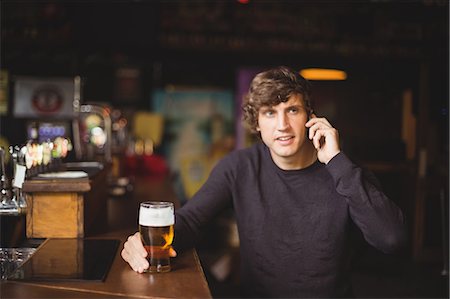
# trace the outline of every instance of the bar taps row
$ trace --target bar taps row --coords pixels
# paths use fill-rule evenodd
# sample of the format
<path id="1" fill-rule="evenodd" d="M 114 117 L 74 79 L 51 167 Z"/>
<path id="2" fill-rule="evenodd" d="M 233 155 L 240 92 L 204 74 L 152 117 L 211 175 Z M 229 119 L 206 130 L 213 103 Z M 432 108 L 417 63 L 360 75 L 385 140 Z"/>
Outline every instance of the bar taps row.
<path id="1" fill-rule="evenodd" d="M 7 174 L 6 155 L 6 150 L 0 146 L 0 162 L 1 166 L 0 183 L 0 215 L 18 215 L 26 213 L 27 207 L 25 196 L 22 190 L 23 184 L 26 178 L 32 177 L 44 172 L 50 171 L 60 166 L 62 158 L 66 157 L 68 152 L 72 149 L 71 142 L 66 138 L 58 137 L 53 141 L 47 141 L 40 144 L 31 141 L 23 146 L 9 146 L 9 152 L 11 159 L 12 178 L 10 179 Z"/>
<path id="2" fill-rule="evenodd" d="M 25 172 L 26 168 L 25 163 L 25 153 L 17 146 L 10 146 L 10 152 L 12 160 L 13 170 L 13 180 L 9 179 L 6 173 L 6 153 L 4 148 L 0 147 L 1 170 L 0 185 L 0 194 L 1 198 L 0 205 L 0 215 L 18 215 L 26 213 L 27 205 L 22 189 L 22 185 L 25 177 Z"/>

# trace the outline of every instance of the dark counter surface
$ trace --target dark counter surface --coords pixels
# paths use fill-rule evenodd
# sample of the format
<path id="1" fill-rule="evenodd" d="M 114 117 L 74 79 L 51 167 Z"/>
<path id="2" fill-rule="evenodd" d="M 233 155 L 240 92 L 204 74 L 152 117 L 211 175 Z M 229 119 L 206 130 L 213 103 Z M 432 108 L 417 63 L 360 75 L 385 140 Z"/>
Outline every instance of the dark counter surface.
<path id="1" fill-rule="evenodd" d="M 197 255 L 195 250 L 190 250 L 172 259 L 172 271 L 167 273 L 155 274 L 144 273 L 140 274 L 133 271 L 126 262 L 124 262 L 119 253 L 123 247 L 123 243 L 131 232 L 126 230 L 109 233 L 102 236 L 96 236 L 96 238 L 102 237 L 107 238 L 119 238 L 122 242 L 116 254 L 114 261 L 104 282 L 82 281 L 25 282 L 11 281 L 2 281 L 1 286 L 2 298 L 108 298 L 115 297 L 138 298 L 211 298 L 211 295 Z"/>

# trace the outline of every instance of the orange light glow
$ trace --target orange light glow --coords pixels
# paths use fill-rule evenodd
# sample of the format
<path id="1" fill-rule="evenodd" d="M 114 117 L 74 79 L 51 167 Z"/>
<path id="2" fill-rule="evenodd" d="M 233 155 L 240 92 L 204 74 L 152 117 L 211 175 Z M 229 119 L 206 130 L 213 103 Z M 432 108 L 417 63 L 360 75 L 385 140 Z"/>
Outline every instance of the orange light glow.
<path id="1" fill-rule="evenodd" d="M 305 79 L 310 80 L 328 80 L 332 81 L 337 80 L 345 80 L 347 79 L 347 75 L 345 71 L 334 69 L 311 68 L 310 68 L 308 69 L 304 69 L 300 71 L 300 75 L 302 75 Z"/>

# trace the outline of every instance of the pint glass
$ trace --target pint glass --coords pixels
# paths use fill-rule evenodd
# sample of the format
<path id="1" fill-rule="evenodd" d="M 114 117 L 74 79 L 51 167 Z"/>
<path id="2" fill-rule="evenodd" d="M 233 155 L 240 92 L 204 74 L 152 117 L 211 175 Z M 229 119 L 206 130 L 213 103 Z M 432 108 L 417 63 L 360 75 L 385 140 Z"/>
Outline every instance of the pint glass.
<path id="1" fill-rule="evenodd" d="M 169 252 L 174 236 L 174 207 L 172 202 L 144 202 L 140 204 L 139 215 L 139 229 L 141 238 L 144 246 L 148 254 L 147 259 L 150 265 L 146 272 L 167 272 L 171 270 Z"/>

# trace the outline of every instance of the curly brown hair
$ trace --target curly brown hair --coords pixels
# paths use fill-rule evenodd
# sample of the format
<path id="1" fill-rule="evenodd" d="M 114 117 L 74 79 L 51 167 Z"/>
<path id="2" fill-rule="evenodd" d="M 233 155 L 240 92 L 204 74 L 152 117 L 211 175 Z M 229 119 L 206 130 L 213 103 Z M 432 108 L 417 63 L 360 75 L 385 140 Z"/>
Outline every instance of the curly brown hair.
<path id="1" fill-rule="evenodd" d="M 264 106 L 275 106 L 283 102 L 287 102 L 292 95 L 297 94 L 302 95 L 309 115 L 312 111 L 310 85 L 308 81 L 297 72 L 286 66 L 280 66 L 260 73 L 255 76 L 250 85 L 248 93 L 244 96 L 242 108 L 243 110 L 243 117 L 252 133 L 257 133 L 259 109 Z"/>

